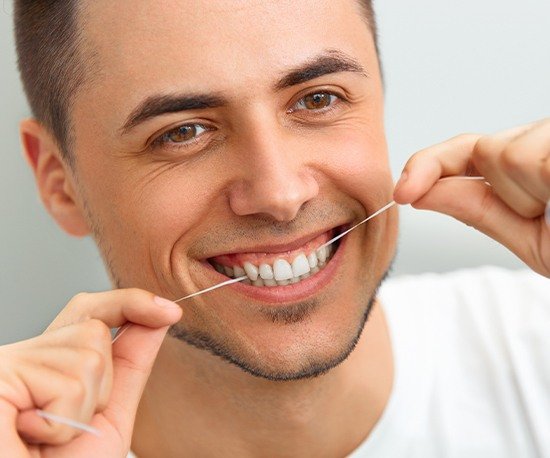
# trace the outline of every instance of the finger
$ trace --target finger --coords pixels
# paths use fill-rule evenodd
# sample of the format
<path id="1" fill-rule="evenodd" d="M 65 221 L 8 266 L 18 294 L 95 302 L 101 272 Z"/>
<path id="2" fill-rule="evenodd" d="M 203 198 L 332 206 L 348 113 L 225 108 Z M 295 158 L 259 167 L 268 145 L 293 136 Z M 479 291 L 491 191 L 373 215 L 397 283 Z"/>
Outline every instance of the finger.
<path id="1" fill-rule="evenodd" d="M 533 224 L 532 220 L 524 218 L 509 208 L 495 193 L 492 187 L 476 181 L 458 180 L 440 181 L 426 194 L 420 199 L 412 204 L 414 208 L 435 211 L 449 215 L 481 231 L 508 248 L 536 271 L 544 275 L 548 275 L 548 260 L 537 258 L 533 259 L 533 249 L 529 241 L 539 240 L 541 236 L 540 231 L 546 232 L 542 237 L 550 237 L 550 229 L 544 225 L 542 217 L 540 225 Z"/>
<path id="2" fill-rule="evenodd" d="M 80 293 L 75 296 L 47 329 L 49 331 L 71 324 L 92 319 L 99 319 L 110 328 L 120 327 L 128 321 L 150 327 L 162 327 L 174 323 L 179 317 L 181 313 L 181 308 L 172 302 L 164 299 L 158 298 L 149 292 L 135 288 L 130 288 L 97 293 Z"/>
<path id="3" fill-rule="evenodd" d="M 441 143 L 417 152 L 407 161 L 400 179 L 396 185 L 394 193 L 394 200 L 400 204 L 409 204 L 419 199 L 442 177 L 457 175 L 479 175 L 470 159 L 473 148 L 482 135 L 474 134 L 463 134 Z"/>
<path id="4" fill-rule="evenodd" d="M 11 458 L 27 458 L 29 453 L 25 444 L 19 435 L 16 427 L 18 412 L 17 408 L 12 404 L 5 401 L 0 398 L 0 443 L 4 450 L 9 450 Z"/>
<path id="5" fill-rule="evenodd" d="M 396 185 L 394 193 L 394 200 L 400 204 L 409 204 L 421 198 L 440 178 L 450 176 L 477 176 L 482 175 L 472 160 L 472 154 L 476 145 L 484 136 L 477 134 L 462 134 L 443 142 L 417 152 L 407 161 L 400 179 Z M 531 128 L 533 124 L 528 124 L 498 133 L 501 139 L 507 138 L 512 139 L 525 132 Z"/>
<path id="6" fill-rule="evenodd" d="M 94 410 L 93 403 L 86 403 L 89 387 L 81 380 L 65 376 L 56 371 L 41 367 L 26 367 L 22 378 L 27 383 L 33 383 L 28 389 L 31 399 L 30 405 L 23 407 L 18 406 L 21 411 L 17 418 L 17 429 L 24 438 L 34 443 L 57 445 L 65 444 L 82 433 L 81 431 L 64 424 L 53 422 L 39 416 L 36 412 L 36 408 L 40 408 L 52 414 L 68 418 L 75 421 L 88 424 L 93 416 Z"/>
<path id="7" fill-rule="evenodd" d="M 483 176 L 489 181 L 500 198 L 511 208 L 524 217 L 529 218 L 540 216 L 544 209 L 543 200 L 540 200 L 528 190 L 526 181 L 536 182 L 540 172 L 531 169 L 535 167 L 540 168 L 540 160 L 528 156 L 533 152 L 525 154 L 519 163 L 517 149 L 512 146 L 518 141 L 518 137 L 511 139 L 506 135 L 496 135 L 480 139 L 475 146 L 472 156 L 472 161 Z M 519 180 L 510 173 L 514 171 L 518 172 L 521 168 L 524 174 L 531 174 L 530 178 Z M 539 162 L 535 166 L 534 162 Z"/>
<path id="8" fill-rule="evenodd" d="M 95 352 L 102 360 L 103 369 L 97 382 L 99 387 L 97 402 L 97 411 L 103 410 L 106 406 L 111 391 L 113 374 L 111 336 L 109 328 L 102 321 L 95 319 L 90 320 L 55 329 L 28 341 L 25 347 L 33 346 L 31 355 L 41 355 L 37 358 L 45 365 L 74 376 L 76 369 L 81 368 L 86 369 L 87 363 L 93 366 L 95 357 L 93 354 L 91 362 L 81 361 L 84 356 L 80 350 L 82 349 Z M 60 352 L 68 353 L 61 356 Z M 24 353 L 20 353 L 24 359 Z"/>
<path id="9" fill-rule="evenodd" d="M 106 407 L 110 394 L 112 386 L 112 369 L 111 348 L 109 344 L 109 347 L 101 352 L 88 348 L 57 347 L 52 351 L 51 347 L 33 349 L 32 358 L 26 359 L 29 365 L 38 363 L 39 366 L 54 370 L 69 377 L 81 379 L 88 389 L 88 394 L 83 404 L 93 404 L 91 407 L 94 412 L 100 412 Z"/>
<path id="10" fill-rule="evenodd" d="M 516 138 L 507 144 L 504 149 L 502 155 L 502 161 L 503 169 L 524 189 L 535 198 L 542 202 L 546 202 L 550 197 L 550 120 L 536 125 L 531 129 Z"/>
<path id="11" fill-rule="evenodd" d="M 137 408 L 156 357 L 169 326 L 155 329 L 137 325 L 133 325 L 119 338 L 113 346 L 113 354 L 114 374 L 113 387 L 110 402 L 102 414 L 115 426 L 122 438 L 131 438 Z"/>

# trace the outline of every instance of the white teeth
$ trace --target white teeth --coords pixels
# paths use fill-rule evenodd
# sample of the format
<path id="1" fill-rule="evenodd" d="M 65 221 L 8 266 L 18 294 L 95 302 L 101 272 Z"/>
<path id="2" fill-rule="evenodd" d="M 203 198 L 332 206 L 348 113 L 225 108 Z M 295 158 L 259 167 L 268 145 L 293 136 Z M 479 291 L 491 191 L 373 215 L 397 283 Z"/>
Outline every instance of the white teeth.
<path id="1" fill-rule="evenodd" d="M 293 276 L 291 265 L 285 260 L 281 259 L 277 259 L 274 263 L 273 269 L 274 277 L 276 281 L 283 281 L 291 279 Z"/>
<path id="2" fill-rule="evenodd" d="M 251 281 L 253 281 L 257 280 L 258 276 L 258 269 L 256 266 L 249 262 L 245 262 L 243 266 L 247 276 L 248 276 Z"/>
<path id="3" fill-rule="evenodd" d="M 239 266 L 234 266 L 233 268 L 234 274 L 237 279 L 237 277 L 241 277 L 245 275 L 246 275 L 245 270 Z"/>
<path id="4" fill-rule="evenodd" d="M 326 261 L 327 257 L 327 252 L 326 247 L 321 247 L 323 248 L 318 249 L 316 253 L 320 263 L 324 263 Z"/>
<path id="5" fill-rule="evenodd" d="M 226 266 L 224 266 L 224 268 L 225 274 L 229 277 L 234 277 L 234 272 L 233 268 Z"/>
<path id="6" fill-rule="evenodd" d="M 311 252 L 307 257 L 308 263 L 311 269 L 315 268 L 318 264 L 318 260 L 317 256 L 315 252 Z"/>
<path id="7" fill-rule="evenodd" d="M 272 266 L 267 263 L 262 263 L 258 267 L 250 262 L 245 262 L 243 267 L 236 265 L 232 267 L 219 265 L 221 264 L 212 263 L 216 271 L 231 278 L 248 277 L 243 283 L 260 287 L 263 286 L 282 286 L 297 283 L 320 271 L 331 256 L 334 250 L 333 246 L 328 246 L 317 250 L 306 256 L 304 253 L 300 253 L 291 263 L 283 259 L 277 259 Z"/>
<path id="8" fill-rule="evenodd" d="M 297 278 L 305 274 L 310 272 L 310 268 L 308 260 L 304 254 L 300 254 L 300 255 L 296 257 L 292 263 L 292 267 L 293 277 Z"/>
<path id="9" fill-rule="evenodd" d="M 273 269 L 272 269 L 271 265 L 264 263 L 259 266 L 259 274 L 263 280 L 272 280 L 274 277 Z"/>

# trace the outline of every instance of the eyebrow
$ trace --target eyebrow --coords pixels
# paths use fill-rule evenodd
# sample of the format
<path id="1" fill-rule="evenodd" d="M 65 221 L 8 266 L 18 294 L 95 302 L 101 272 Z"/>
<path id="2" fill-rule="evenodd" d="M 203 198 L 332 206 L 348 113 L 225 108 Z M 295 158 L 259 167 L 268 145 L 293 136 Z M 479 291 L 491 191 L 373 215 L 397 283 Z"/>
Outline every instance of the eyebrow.
<path id="1" fill-rule="evenodd" d="M 212 94 L 168 95 L 153 95 L 148 97 L 135 108 L 128 117 L 120 131 L 124 134 L 142 122 L 161 115 L 199 109 L 216 108 L 227 104 L 227 100 L 221 96 Z"/>
<path id="2" fill-rule="evenodd" d="M 303 64 L 293 69 L 279 80 L 275 85 L 275 89 L 280 90 L 292 86 L 297 85 L 328 74 L 342 72 L 351 72 L 360 74 L 361 76 L 368 77 L 368 74 L 362 65 L 357 60 L 341 51 L 335 50 L 328 50 Z"/>
<path id="3" fill-rule="evenodd" d="M 120 130 L 123 135 L 138 125 L 148 120 L 161 115 L 186 111 L 221 107 L 228 104 L 228 99 L 219 94 L 213 93 L 203 94 L 163 94 L 149 96 L 138 105 L 130 114 Z M 280 78 L 274 85 L 274 90 L 281 90 L 293 86 L 301 84 L 328 74 L 343 72 L 353 72 L 368 78 L 368 74 L 360 63 L 352 57 L 338 50 L 329 49 L 297 67 L 293 68 Z"/>

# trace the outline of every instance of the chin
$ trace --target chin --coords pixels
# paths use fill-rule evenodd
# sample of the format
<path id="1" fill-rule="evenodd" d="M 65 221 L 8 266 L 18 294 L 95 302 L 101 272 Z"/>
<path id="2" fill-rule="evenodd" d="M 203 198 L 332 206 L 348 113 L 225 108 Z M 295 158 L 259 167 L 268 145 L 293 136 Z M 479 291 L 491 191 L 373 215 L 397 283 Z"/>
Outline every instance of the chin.
<path id="1" fill-rule="evenodd" d="M 373 305 L 380 280 L 373 288 L 366 284 L 363 288 L 356 289 L 354 297 L 347 295 L 334 298 L 329 295 L 284 306 L 280 305 L 275 309 L 264 304 L 254 306 L 258 313 L 254 320 L 243 319 L 225 320 L 224 325 L 213 330 L 205 331 L 203 326 L 197 326 L 180 323 L 172 327 L 169 332 L 171 336 L 218 357 L 225 364 L 230 364 L 253 376 L 272 381 L 285 381 L 306 379 L 321 376 L 342 363 L 353 351 L 360 337 Z"/>

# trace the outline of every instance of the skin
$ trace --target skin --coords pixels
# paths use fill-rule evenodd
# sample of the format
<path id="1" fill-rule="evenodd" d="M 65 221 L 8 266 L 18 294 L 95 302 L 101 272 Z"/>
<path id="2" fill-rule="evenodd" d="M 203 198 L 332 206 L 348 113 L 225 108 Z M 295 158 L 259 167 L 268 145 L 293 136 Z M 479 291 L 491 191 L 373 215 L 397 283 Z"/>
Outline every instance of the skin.
<path id="1" fill-rule="evenodd" d="M 99 1 L 84 2 L 84 52 L 93 57 L 95 71 L 88 85 L 75 96 L 72 112 L 76 166 L 68 168 L 48 131 L 33 119 L 22 123 L 22 140 L 45 206 L 64 230 L 79 237 L 91 233 L 97 240 L 116 288 L 137 287 L 173 299 L 213 284 L 200 259 L 250 245 L 250 238 L 266 243 L 288 242 L 318 230 L 361 219 L 392 200 L 446 213 L 481 230 L 507 246 L 537 272 L 550 276 L 549 233 L 543 217 L 545 201 L 550 197 L 550 122 L 544 121 L 493 136 L 464 135 L 419 152 L 406 164 L 404 177 L 393 191 L 383 127 L 383 91 L 372 37 L 354 1 L 250 2 L 228 10 L 224 1 L 213 1 L 198 8 L 190 1 L 174 1 L 155 9 L 146 1 L 132 3 Z M 130 288 L 76 297 L 46 333 L 29 344 L 19 343 L 0 352 L 13 368 L 31 360 L 17 382 L 4 375 L 0 407 L 11 414 L 0 439 L 34 455 L 82 456 L 102 450 L 102 456 L 119 456 L 130 443 L 138 456 L 341 456 L 351 452 L 371 431 L 389 399 L 393 377 L 391 345 L 382 309 L 376 302 L 354 351 L 344 362 L 320 377 L 283 382 L 255 377 L 213 355 L 170 337 L 164 340 L 149 378 L 149 371 L 168 325 L 176 323 L 178 329 L 204 332 L 260 371 L 276 374 L 298 374 L 313 361 L 319 365 L 346 353 L 359 330 L 369 302 L 394 256 L 397 227 L 395 208 L 350 234 L 344 246 L 344 260 L 333 278 L 309 299 L 316 304 L 302 320 L 282 325 L 266 318 L 266 304 L 243 297 L 232 286 L 185 303 L 182 315 L 179 308 L 154 308 L 151 293 Z M 38 420 L 30 410 L 21 421 L 14 406 L 39 387 L 35 361 L 55 336 L 56 347 L 79 349 L 77 358 L 86 362 L 92 350 L 102 362 L 80 370 L 57 357 L 55 366 L 62 376 L 49 398 L 65 399 L 67 380 L 82 380 L 87 398 L 60 402 L 55 413 L 93 424 L 107 433 L 100 439 Z M 130 114 L 149 94 L 191 92 L 224 94 L 229 102 L 224 106 L 156 117 L 123 134 L 121 128 Z M 329 49 L 336 49 L 356 59 L 369 75 L 341 71 L 276 91 L 272 86 L 281 76 Z M 189 147 L 149 147 L 148 140 L 189 121 L 212 127 Z M 101 348 L 89 348 L 79 338 L 82 322 L 105 329 L 130 321 L 132 325 L 111 348 L 104 332 Z M 349 100 L 322 114 L 295 108 L 304 95 L 328 90 Z M 438 181 L 440 177 L 469 174 L 483 174 L 493 187 L 473 181 Z M 52 446 L 37 450 L 27 438 Z M 107 310 L 121 310 L 115 317 L 105 315 Z M 123 393 L 133 385 L 129 399 Z M 517 241 L 518 229 L 526 236 Z M 134 379 L 124 375 L 129 367 Z"/>

